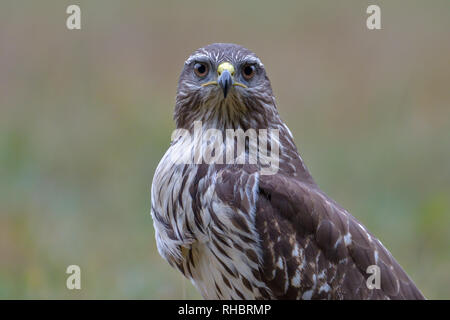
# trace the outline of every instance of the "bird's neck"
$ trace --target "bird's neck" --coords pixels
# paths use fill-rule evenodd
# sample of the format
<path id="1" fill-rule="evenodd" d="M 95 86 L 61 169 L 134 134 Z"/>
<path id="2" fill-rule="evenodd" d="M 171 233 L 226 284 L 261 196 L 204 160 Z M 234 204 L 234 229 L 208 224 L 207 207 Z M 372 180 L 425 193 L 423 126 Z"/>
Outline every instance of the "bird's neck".
<path id="1" fill-rule="evenodd" d="M 244 143 L 244 154 L 247 159 L 264 159 L 275 165 L 272 174 L 281 173 L 298 179 L 305 183 L 315 184 L 297 150 L 293 137 L 289 129 L 280 118 L 273 101 L 267 103 L 249 104 L 241 107 L 223 102 L 212 105 L 201 105 L 195 108 L 191 108 L 185 113 L 175 111 L 175 119 L 178 129 L 182 129 L 190 136 L 194 146 L 201 146 L 202 153 L 210 153 L 213 148 L 213 155 L 218 147 L 225 153 L 231 148 L 236 148 L 240 141 Z M 233 161 L 243 156 L 233 152 Z M 230 147 L 229 141 L 236 143 Z M 266 159 L 266 154 L 271 159 Z M 178 108 L 179 111 L 184 108 Z"/>

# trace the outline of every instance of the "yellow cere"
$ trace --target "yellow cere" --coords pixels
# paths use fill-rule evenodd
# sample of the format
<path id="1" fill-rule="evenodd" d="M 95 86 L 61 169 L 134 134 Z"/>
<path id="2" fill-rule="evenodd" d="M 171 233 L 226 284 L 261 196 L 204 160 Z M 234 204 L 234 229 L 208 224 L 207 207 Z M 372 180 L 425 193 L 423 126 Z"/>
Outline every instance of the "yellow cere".
<path id="1" fill-rule="evenodd" d="M 217 69 L 217 72 L 219 76 L 221 75 L 223 71 L 228 70 L 231 75 L 233 76 L 235 72 L 234 66 L 230 63 L 228 62 L 224 62 L 220 64 Z"/>

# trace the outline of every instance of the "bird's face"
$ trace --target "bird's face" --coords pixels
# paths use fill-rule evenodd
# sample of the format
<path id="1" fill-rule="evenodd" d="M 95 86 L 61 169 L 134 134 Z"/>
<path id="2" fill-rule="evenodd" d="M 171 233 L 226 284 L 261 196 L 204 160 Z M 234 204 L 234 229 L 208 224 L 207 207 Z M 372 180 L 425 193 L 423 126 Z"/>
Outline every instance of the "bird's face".
<path id="1" fill-rule="evenodd" d="M 205 95 L 215 94 L 220 95 L 220 98 L 226 99 L 229 94 L 247 94 L 249 88 L 253 88 L 258 86 L 260 82 L 265 80 L 264 76 L 264 68 L 257 58 L 253 56 L 235 57 L 222 56 L 220 60 L 214 59 L 218 56 L 197 54 L 191 57 L 187 62 L 185 75 L 190 75 L 190 79 L 183 79 L 188 81 L 195 91 L 200 91 L 199 93 Z"/>
<path id="2" fill-rule="evenodd" d="M 244 113 L 248 114 L 258 101 L 264 104 L 272 100 L 272 92 L 270 82 L 266 75 L 264 66 L 256 55 L 247 49 L 234 44 L 226 44 L 218 43 L 199 49 L 190 56 L 186 61 L 179 80 L 175 116 L 176 120 L 187 117 L 191 120 L 201 120 L 207 115 L 213 116 L 222 114 L 240 116 Z M 226 112 L 215 112 L 221 110 Z"/>

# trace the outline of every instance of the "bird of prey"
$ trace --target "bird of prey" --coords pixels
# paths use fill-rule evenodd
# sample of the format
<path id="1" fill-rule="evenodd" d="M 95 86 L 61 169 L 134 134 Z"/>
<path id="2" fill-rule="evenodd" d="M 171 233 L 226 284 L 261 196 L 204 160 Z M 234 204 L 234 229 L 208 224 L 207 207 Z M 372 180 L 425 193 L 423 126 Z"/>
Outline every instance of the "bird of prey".
<path id="1" fill-rule="evenodd" d="M 183 273 L 194 285 L 205 299 L 424 299 L 423 295 L 381 242 L 348 212 L 327 196 L 315 183 L 298 152 L 291 132 L 279 116 L 269 80 L 260 59 L 250 50 L 236 44 L 216 43 L 197 50 L 186 61 L 179 79 L 174 116 L 176 127 L 170 146 L 157 167 L 152 184 L 152 205 L 151 210 L 159 253 L 170 265 Z M 244 138 L 244 148 L 235 147 L 232 142 L 239 142 L 238 133 L 247 132 L 266 133 L 266 148 L 260 148 L 265 139 L 258 135 L 255 149 L 255 135 L 247 134 Z M 265 155 L 275 150 L 276 161 L 268 161 Z M 206 161 L 205 154 L 212 151 L 214 161 Z M 230 132 L 236 135 L 224 140 Z"/>

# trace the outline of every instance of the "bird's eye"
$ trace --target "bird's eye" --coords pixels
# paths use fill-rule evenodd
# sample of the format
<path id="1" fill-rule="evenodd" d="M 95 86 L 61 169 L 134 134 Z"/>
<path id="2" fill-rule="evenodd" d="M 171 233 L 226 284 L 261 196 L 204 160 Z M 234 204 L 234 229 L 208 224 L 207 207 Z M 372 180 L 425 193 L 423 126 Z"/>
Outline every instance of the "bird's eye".
<path id="1" fill-rule="evenodd" d="M 196 62 L 194 66 L 194 70 L 196 75 L 199 77 L 205 77 L 208 73 L 208 65 L 205 63 L 200 62 Z"/>
<path id="2" fill-rule="evenodd" d="M 242 70 L 242 73 L 245 79 L 248 80 L 249 80 L 254 77 L 255 73 L 255 66 L 253 65 L 245 65 Z"/>

